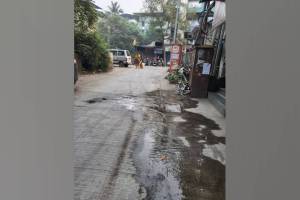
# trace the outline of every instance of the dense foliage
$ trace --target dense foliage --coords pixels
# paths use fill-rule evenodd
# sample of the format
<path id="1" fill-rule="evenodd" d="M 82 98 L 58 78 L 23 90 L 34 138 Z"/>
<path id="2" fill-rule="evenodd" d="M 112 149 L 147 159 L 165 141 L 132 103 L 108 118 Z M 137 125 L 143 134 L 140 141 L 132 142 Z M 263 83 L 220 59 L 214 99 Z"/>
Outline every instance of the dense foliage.
<path id="1" fill-rule="evenodd" d="M 83 68 L 89 71 L 105 70 L 108 68 L 110 60 L 107 50 L 107 45 L 100 34 L 96 30 L 96 25 L 98 20 L 99 14 L 92 0 L 75 0 L 74 5 L 74 50 L 75 55 L 79 60 Z"/>
<path id="2" fill-rule="evenodd" d="M 154 19 L 150 21 L 149 26 L 145 33 L 144 38 L 144 43 L 148 44 L 152 42 L 152 41 L 156 41 L 163 42 L 164 40 L 165 35 L 163 29 L 161 28 L 160 27 L 158 22 Z"/>
<path id="3" fill-rule="evenodd" d="M 89 71 L 95 71 L 99 69 L 106 70 L 109 66 L 109 59 L 106 45 L 105 43 L 98 33 L 95 32 L 81 33 L 80 32 L 75 35 L 75 53 L 80 56 L 80 60 L 83 67 Z"/>
<path id="4" fill-rule="evenodd" d="M 146 34 L 146 39 L 149 40 L 164 41 L 165 39 L 172 40 L 172 37 L 175 26 L 176 12 L 177 0 L 145 0 L 145 7 L 147 12 L 152 13 L 161 13 L 161 15 L 159 16 L 153 17 L 150 23 L 150 26 Z M 180 12 L 178 20 L 178 28 L 185 31 L 188 24 L 185 16 Z M 182 37 L 178 37 L 179 40 Z M 180 35 L 179 31 L 177 34 Z"/>
<path id="5" fill-rule="evenodd" d="M 141 31 L 137 25 L 133 22 L 131 22 L 124 18 L 118 15 L 111 13 L 105 15 L 105 17 L 100 19 L 99 25 L 98 29 L 100 33 L 105 39 L 108 42 L 109 48 L 115 48 L 126 49 L 132 52 L 134 51 L 134 48 L 133 43 L 135 40 L 139 42 L 143 42 L 143 35 Z"/>
<path id="6" fill-rule="evenodd" d="M 173 70 L 175 71 L 172 71 L 169 73 L 168 74 L 165 78 L 170 82 L 168 83 L 174 84 L 178 84 L 180 77 L 180 72 L 179 74 L 178 70 Z"/>

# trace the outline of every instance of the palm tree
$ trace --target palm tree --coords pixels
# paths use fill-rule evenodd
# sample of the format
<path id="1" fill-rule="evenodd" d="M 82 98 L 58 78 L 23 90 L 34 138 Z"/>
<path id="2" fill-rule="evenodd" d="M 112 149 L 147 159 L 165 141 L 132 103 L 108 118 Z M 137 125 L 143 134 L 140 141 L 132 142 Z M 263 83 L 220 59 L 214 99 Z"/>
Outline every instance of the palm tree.
<path id="1" fill-rule="evenodd" d="M 115 2 L 111 1 L 111 6 L 108 6 L 109 9 L 111 13 L 115 14 L 119 14 L 124 12 L 123 11 L 120 7 L 119 3 L 117 1 Z"/>

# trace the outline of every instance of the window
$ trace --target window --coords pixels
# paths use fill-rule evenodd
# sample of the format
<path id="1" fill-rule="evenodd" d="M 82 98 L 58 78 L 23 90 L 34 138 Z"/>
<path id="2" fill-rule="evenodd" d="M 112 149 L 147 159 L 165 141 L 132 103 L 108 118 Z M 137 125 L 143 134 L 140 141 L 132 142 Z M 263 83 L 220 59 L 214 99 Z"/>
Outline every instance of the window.
<path id="1" fill-rule="evenodd" d="M 131 56 L 129 51 L 126 51 L 127 56 Z"/>
<path id="2" fill-rule="evenodd" d="M 125 52 L 123 51 L 118 51 L 118 56 L 125 56 Z"/>
<path id="3" fill-rule="evenodd" d="M 114 55 L 112 56 L 115 56 L 117 55 L 117 51 L 112 51 L 110 52 Z"/>

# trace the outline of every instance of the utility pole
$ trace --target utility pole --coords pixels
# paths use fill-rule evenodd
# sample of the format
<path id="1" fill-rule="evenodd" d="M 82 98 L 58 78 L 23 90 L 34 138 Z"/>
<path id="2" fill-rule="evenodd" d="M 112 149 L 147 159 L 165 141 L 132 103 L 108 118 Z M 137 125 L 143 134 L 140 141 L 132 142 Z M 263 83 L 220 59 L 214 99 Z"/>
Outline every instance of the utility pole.
<path id="1" fill-rule="evenodd" d="M 178 27 L 178 22 L 180 7 L 180 0 L 177 0 L 176 11 L 176 17 L 175 24 L 174 35 L 173 42 L 175 45 L 176 41 Z"/>

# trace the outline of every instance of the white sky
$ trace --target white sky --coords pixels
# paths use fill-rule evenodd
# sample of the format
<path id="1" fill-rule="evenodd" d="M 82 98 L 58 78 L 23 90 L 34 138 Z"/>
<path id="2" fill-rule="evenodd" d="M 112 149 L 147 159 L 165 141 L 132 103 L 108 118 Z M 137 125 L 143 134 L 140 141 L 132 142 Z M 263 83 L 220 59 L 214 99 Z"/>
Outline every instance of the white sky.
<path id="1" fill-rule="evenodd" d="M 140 12 L 143 8 L 143 4 L 144 0 L 113 0 L 118 2 L 121 8 L 122 10 L 123 8 L 124 13 L 129 13 L 131 14 L 136 12 Z M 112 0 L 98 0 L 94 0 L 95 4 L 102 8 L 103 9 L 107 11 L 108 10 L 108 6 L 110 5 Z"/>

